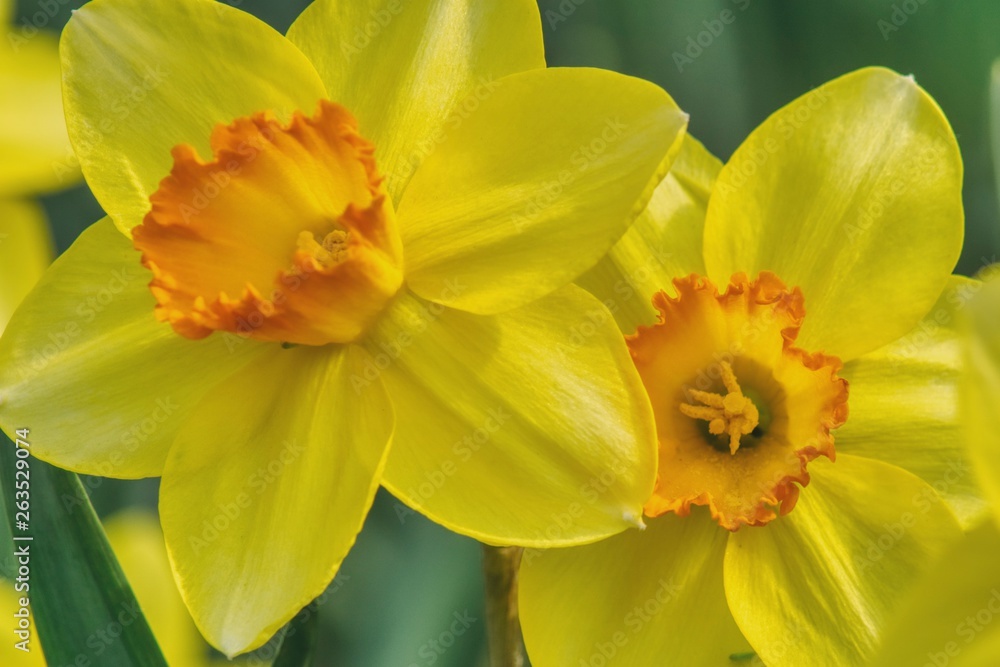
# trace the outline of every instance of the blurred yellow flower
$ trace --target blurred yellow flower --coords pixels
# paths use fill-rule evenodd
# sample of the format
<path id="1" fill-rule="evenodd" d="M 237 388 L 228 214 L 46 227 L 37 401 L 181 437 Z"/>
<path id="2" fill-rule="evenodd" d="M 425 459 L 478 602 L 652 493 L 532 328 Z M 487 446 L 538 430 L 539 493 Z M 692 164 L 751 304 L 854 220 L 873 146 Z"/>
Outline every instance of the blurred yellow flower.
<path id="1" fill-rule="evenodd" d="M 1000 532 L 994 524 L 987 521 L 978 526 L 946 550 L 912 590 L 903 597 L 897 613 L 888 625 L 881 645 L 869 664 L 873 667 L 897 667 L 901 665 L 916 665 L 922 667 L 993 667 L 1000 652 L 1000 558 Z"/>
<path id="2" fill-rule="evenodd" d="M 0 269 L 2 276 L 0 283 L 0 333 L 2 333 L 15 309 L 43 274 L 53 256 L 52 243 L 44 217 L 37 206 L 29 202 L 0 201 Z"/>
<path id="3" fill-rule="evenodd" d="M 962 163 L 953 133 L 938 106 L 913 80 L 883 69 L 864 69 L 834 80 L 777 111 L 749 136 L 724 167 L 689 137 L 672 171 L 653 197 L 649 209 L 601 264 L 580 281 L 613 312 L 627 338 L 656 416 L 660 455 L 655 489 L 645 507 L 648 526 L 586 547 L 527 554 L 521 569 L 521 609 L 526 645 L 535 667 L 605 664 L 725 664 L 758 656 L 767 665 L 863 664 L 870 659 L 904 591 L 985 509 L 964 454 L 957 395 L 963 361 L 955 314 L 976 287 L 971 280 L 950 276 L 963 242 Z"/>
<path id="4" fill-rule="evenodd" d="M 4 272 L 0 290 L 0 332 L 4 328 L 15 308 L 38 279 L 51 259 L 52 248 L 41 207 L 34 203 L 17 199 L 70 184 L 80 176 L 73 159 L 62 111 L 60 66 L 55 35 L 37 33 L 30 39 L 24 39 L 11 30 L 8 35 L 0 43 L 0 266 Z M 6 28 L 14 18 L 14 0 L 0 0 L 0 27 Z"/>
<path id="5" fill-rule="evenodd" d="M 68 129 L 88 183 L 110 218 L 93 225 L 55 264 L 0 339 L 0 420 L 5 428 L 31 423 L 35 456 L 74 471 L 127 478 L 162 475 L 160 516 L 178 585 L 202 633 L 229 656 L 257 647 L 327 586 L 354 541 L 380 482 L 414 509 L 451 528 L 490 543 L 553 546 L 588 543 L 635 525 L 654 482 L 654 422 L 623 340 L 609 317 L 576 345 L 565 339 L 580 314 L 602 306 L 570 282 L 602 257 L 642 210 L 680 145 L 687 118 L 661 89 L 646 82 L 601 70 L 545 67 L 538 8 L 532 0 L 423 0 L 407 3 L 316 1 L 283 37 L 246 13 L 210 0 L 94 0 L 73 14 L 61 42 Z M 580 490 L 608 477 L 590 502 L 580 503 Z M 572 517 L 553 527 L 553 515 Z"/>
<path id="6" fill-rule="evenodd" d="M 968 372 L 964 390 L 968 444 L 984 489 L 993 506 L 996 519 L 1000 522 L 1000 406 L 1000 276 L 1000 265 L 992 265 L 982 272 L 986 279 L 981 290 L 971 302 L 964 322 L 967 339 L 967 362 Z"/>
<path id="7" fill-rule="evenodd" d="M 79 168 L 73 156 L 62 111 L 61 75 L 56 36 L 40 30 L 28 38 L 8 26 L 14 17 L 15 1 L 0 0 L 0 25 L 4 30 L 4 39 L 0 40 L 0 159 L 0 199 L 39 193 L 70 185 L 79 178 Z"/>
<path id="8" fill-rule="evenodd" d="M 1000 282 L 997 278 L 1000 264 L 983 269 L 963 305 L 960 322 L 965 351 L 965 374 L 962 390 L 963 419 L 971 455 L 986 495 L 991 501 L 994 512 L 964 538 L 949 548 L 907 597 L 886 632 L 872 665 L 879 667 L 914 664 L 942 667 L 987 667 L 995 664 L 1000 651 L 1000 540 L 996 510 L 1000 505 L 1000 421 L 996 415 L 1000 400 Z"/>

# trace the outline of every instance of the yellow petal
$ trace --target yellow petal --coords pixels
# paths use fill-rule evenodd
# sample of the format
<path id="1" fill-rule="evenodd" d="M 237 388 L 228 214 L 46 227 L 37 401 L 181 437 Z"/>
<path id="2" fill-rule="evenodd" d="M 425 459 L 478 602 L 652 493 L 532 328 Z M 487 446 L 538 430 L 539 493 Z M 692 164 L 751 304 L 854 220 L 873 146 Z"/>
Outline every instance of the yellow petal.
<path id="1" fill-rule="evenodd" d="M 965 428 L 960 417 L 959 392 L 964 370 L 962 343 L 957 327 L 960 311 L 981 288 L 980 282 L 955 276 L 928 315 L 911 332 L 894 342 L 848 363 L 840 374 L 850 382 L 850 418 L 835 434 L 837 451 L 882 460 L 910 471 L 932 486 L 948 503 L 965 528 L 981 517 L 986 508 L 965 444 Z"/>
<path id="2" fill-rule="evenodd" d="M 43 31 L 26 38 L 19 28 L 10 28 L 0 42 L 0 158 L 0 197 L 41 192 L 69 185 L 79 179 L 79 168 L 72 154 L 63 113 L 59 56 L 56 37 Z M 4 25 L 4 12 L 0 10 L 0 26 Z"/>
<path id="3" fill-rule="evenodd" d="M 890 342 L 912 329 L 934 304 L 959 256 L 963 238 L 962 165 L 955 137 L 939 107 L 912 79 L 881 68 L 868 68 L 843 76 L 805 95 L 775 113 L 750 135 L 722 170 L 712 195 L 705 227 L 705 263 L 711 277 L 720 282 L 736 272 L 773 271 L 789 284 L 803 289 L 808 316 L 797 343 L 805 349 L 825 351 L 847 361 Z"/>
<path id="4" fill-rule="evenodd" d="M 388 191 L 397 203 L 410 177 L 426 156 L 434 152 L 455 123 L 460 124 L 491 90 L 489 82 L 512 73 L 545 67 L 540 19 L 537 7 L 532 0 L 341 0 L 315 0 L 288 30 L 288 36 L 313 62 L 325 82 L 331 99 L 349 108 L 360 121 L 362 135 L 376 143 L 380 171 L 386 176 Z"/>
<path id="5" fill-rule="evenodd" d="M 384 480 L 388 489 L 411 507 L 451 529 L 489 543 L 540 546 L 578 544 L 611 535 L 639 522 L 641 507 L 651 491 L 655 474 L 655 438 L 652 416 L 639 378 L 611 315 L 581 289 L 571 286 L 544 299 L 504 315 L 487 317 L 451 310 L 404 293 L 375 329 L 369 349 L 374 359 L 357 383 L 357 391 L 366 391 L 368 379 L 383 377 L 396 405 L 399 425 Z"/>
<path id="6" fill-rule="evenodd" d="M 181 591 L 198 626 L 209 641 L 229 656 L 259 647 L 328 586 L 358 534 L 375 494 L 393 430 L 393 408 L 378 380 L 363 393 L 354 391 L 353 383 L 369 362 L 363 350 L 354 346 L 299 347 L 288 350 L 273 345 L 269 354 L 227 380 L 201 402 L 180 433 L 167 461 L 160 492 L 160 513 L 169 552 Z"/>
<path id="7" fill-rule="evenodd" d="M 715 524 L 705 512 L 699 511 L 686 518 L 668 515 L 651 520 L 645 531 L 631 530 L 592 545 L 541 552 L 526 550 L 520 570 L 519 605 L 526 649 L 534 667 L 557 667 L 604 664 L 625 665 L 688 665 L 732 667 L 731 657 L 751 650 L 730 615 L 723 590 L 723 558 L 729 533 Z"/>
<path id="8" fill-rule="evenodd" d="M 736 621 L 765 664 L 771 667 L 816 664 L 818 658 L 832 665 L 865 665 L 906 589 L 925 571 L 946 545 L 962 535 L 956 519 L 925 483 L 906 471 L 881 462 L 843 454 L 833 463 L 816 462 L 810 468 L 812 483 L 803 490 L 794 511 L 760 530 L 741 530 L 730 539 L 725 558 L 725 592 Z"/>
<path id="9" fill-rule="evenodd" d="M 502 312 L 536 299 L 575 279 L 603 256 L 640 214 L 680 148 L 687 118 L 664 91 L 651 84 L 606 71 L 586 69 L 547 69 L 513 75 L 493 83 L 491 92 L 474 113 L 447 133 L 447 138 L 416 172 L 397 210 L 411 289 L 426 299 L 482 314 Z"/>
<path id="10" fill-rule="evenodd" d="M 161 530 L 155 515 L 135 508 L 118 512 L 103 521 L 108 540 L 136 598 L 169 664 L 189 666 L 208 665 L 207 654 L 209 648 L 194 624 L 175 585 Z"/>
<path id="11" fill-rule="evenodd" d="M 94 0 L 75 12 L 64 30 L 61 46 L 68 131 L 91 190 L 124 232 L 139 224 L 150 208 L 148 199 L 172 168 L 171 148 L 182 143 L 190 144 L 202 155 L 211 154 L 209 140 L 213 127 L 259 111 L 273 111 L 284 121 L 297 109 L 310 113 L 325 94 L 323 84 L 307 59 L 286 39 L 249 14 L 211 0 L 180 0 L 152 3 L 141 0 Z"/>
<path id="12" fill-rule="evenodd" d="M 657 311 L 652 304 L 652 296 L 661 290 L 676 294 L 672 280 L 692 273 L 705 274 L 702 250 L 704 223 L 710 191 L 723 165 L 690 135 L 686 135 L 680 151 L 667 176 L 655 190 L 647 208 L 620 240 L 598 264 L 579 278 L 577 283 L 599 298 L 613 313 L 622 331 L 631 335 L 639 325 L 652 325 L 657 320 Z"/>
<path id="13" fill-rule="evenodd" d="M 933 667 L 987 667 L 995 664 L 1000 651 L 1000 623 L 995 622 L 1000 611 L 1000 536 L 995 525 L 986 522 L 948 549 L 904 601 L 887 632 L 881 647 L 871 664 L 876 667 L 897 667 L 901 665 L 929 665 Z"/>
<path id="14" fill-rule="evenodd" d="M 52 243 L 43 210 L 37 204 L 17 201 L 0 201 L 0 271 L 2 275 L 0 282 L 0 333 L 4 329 L 15 309 L 43 274 L 53 255 Z"/>
<path id="15" fill-rule="evenodd" d="M 965 351 L 968 373 L 962 384 L 962 405 L 967 426 L 966 433 L 970 453 L 974 460 L 983 489 L 992 503 L 996 517 L 1000 522 L 1000 414 L 997 409 L 1000 404 L 1000 279 L 997 265 L 987 270 L 991 276 L 983 284 L 983 290 L 971 301 L 963 321 L 963 330 L 968 338 Z"/>
<path id="16" fill-rule="evenodd" d="M 147 287 L 152 275 L 140 266 L 138 254 L 107 218 L 88 229 L 54 264 L 15 314 L 0 341 L 0 424 L 7 430 L 31 427 L 33 453 L 41 459 L 78 472 L 113 477 L 131 478 L 161 475 L 168 448 L 180 426 L 205 393 L 261 351 L 263 345 L 232 335 L 194 343 L 180 337 L 153 317 L 154 300 Z"/>

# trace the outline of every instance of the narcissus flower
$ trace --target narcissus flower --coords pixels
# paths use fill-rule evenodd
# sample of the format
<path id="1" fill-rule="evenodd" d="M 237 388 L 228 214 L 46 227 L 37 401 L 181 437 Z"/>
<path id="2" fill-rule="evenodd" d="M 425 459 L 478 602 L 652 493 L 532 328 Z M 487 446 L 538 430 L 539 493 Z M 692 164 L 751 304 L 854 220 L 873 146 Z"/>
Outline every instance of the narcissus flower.
<path id="1" fill-rule="evenodd" d="M 54 253 L 48 227 L 40 210 L 31 202 L 0 202 L 0 265 L 2 272 L 0 283 L 0 333 L 2 333 L 15 310 L 43 274 L 48 266 Z"/>
<path id="2" fill-rule="evenodd" d="M 604 261 L 581 280 L 617 315 L 655 413 L 659 442 L 658 480 L 645 508 L 647 526 L 586 547 L 527 554 L 521 570 L 521 614 L 528 651 L 536 667 L 614 664 L 725 664 L 757 654 L 767 665 L 862 664 L 871 654 L 901 592 L 941 549 L 984 510 L 963 453 L 956 405 L 962 353 L 954 328 L 955 310 L 969 295 L 969 280 L 949 277 L 962 245 L 961 162 L 955 139 L 940 109 L 911 79 L 882 69 L 866 69 L 841 77 L 794 101 L 761 124 L 723 167 L 690 137 L 647 211 Z"/>
<path id="3" fill-rule="evenodd" d="M 686 117 L 662 90 L 646 82 L 595 69 L 545 69 L 538 9 L 531 0 L 317 1 L 281 36 L 249 15 L 210 0 L 94 0 L 73 14 L 61 43 L 68 129 L 88 183 L 111 218 L 95 224 L 61 257 L 15 316 L 0 345 L 0 422 L 6 428 L 30 425 L 36 456 L 75 471 L 127 478 L 162 475 L 159 512 L 178 584 L 198 626 L 213 644 L 232 655 L 258 646 L 327 586 L 354 540 L 380 482 L 415 509 L 456 530 L 488 542 L 548 546 L 589 542 L 634 526 L 654 481 L 654 422 L 623 340 L 610 319 L 577 347 L 565 342 L 575 315 L 600 305 L 570 281 L 600 260 L 644 207 L 681 143 Z M 596 501 L 576 508 L 579 491 L 610 467 L 618 471 Z M 574 520 L 553 530 L 551 517 L 569 509 Z"/>
<path id="4" fill-rule="evenodd" d="M 61 77 L 59 58 L 55 35 L 30 26 L 30 32 L 23 26 L 12 25 L 16 3 L 12 0 L 0 0 L 0 26 L 5 34 L 0 43 L 0 200 L 48 191 L 69 185 L 79 179 L 79 169 L 73 156 L 62 111 L 60 83 Z M 10 212 L 0 209 L 0 219 L 7 219 Z"/>
<path id="5" fill-rule="evenodd" d="M 1000 531 L 994 522 L 984 521 L 943 552 L 929 570 L 903 599 L 898 612 L 889 624 L 881 645 L 869 664 L 875 667 L 896 667 L 900 665 L 913 665 L 939 667 L 981 667 L 994 664 L 1000 652 L 1000 623 L 996 622 L 1000 608 Z"/>
<path id="6" fill-rule="evenodd" d="M 966 351 L 967 371 L 963 389 L 963 404 L 969 449 L 985 493 L 991 501 L 996 519 L 1000 523 L 1000 427 L 998 408 L 1000 404 L 1000 263 L 984 268 L 982 289 L 969 303 L 969 307 L 963 311 L 962 321 Z"/>
<path id="7" fill-rule="evenodd" d="M 0 263 L 3 273 L 0 283 L 0 332 L 6 324 L 16 306 L 31 288 L 51 259 L 52 252 L 43 212 L 40 206 L 23 198 L 71 184 L 80 177 L 74 162 L 62 112 L 59 58 L 54 35 L 36 31 L 29 40 L 22 36 L 19 28 L 9 25 L 14 15 L 15 3 L 11 0 L 0 0 L 0 24 L 6 35 L 0 42 Z"/>
<path id="8" fill-rule="evenodd" d="M 4 329 L 11 314 L 33 285 L 43 274 L 51 259 L 51 243 L 46 226 L 33 207 L 26 204 L 0 204 L 0 334 Z M 45 660 L 37 641 L 30 641 L 20 647 L 16 646 L 22 639 L 13 635 L 0 648 L 0 662 L 5 665 L 15 665 L 29 667 L 46 665 Z M 24 592 L 16 590 L 14 582 L 0 578 L 0 612 L 9 620 L 22 609 L 21 601 L 25 598 Z M 7 550 L 2 556 L 5 562 L 13 559 L 12 550 Z M 19 210 L 25 214 L 16 215 Z"/>

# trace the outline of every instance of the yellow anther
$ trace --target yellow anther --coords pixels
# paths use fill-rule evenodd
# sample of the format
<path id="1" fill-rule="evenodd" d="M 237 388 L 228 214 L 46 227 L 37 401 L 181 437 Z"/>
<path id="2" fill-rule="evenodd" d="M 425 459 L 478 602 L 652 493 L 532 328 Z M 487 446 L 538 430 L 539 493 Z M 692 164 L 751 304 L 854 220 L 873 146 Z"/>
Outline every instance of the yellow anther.
<path id="1" fill-rule="evenodd" d="M 298 248 L 315 258 L 318 264 L 323 267 L 330 267 L 344 260 L 347 253 L 347 247 L 348 234 L 341 230 L 334 230 L 325 236 L 321 245 L 310 231 L 301 231 L 298 238 Z"/>
<path id="2" fill-rule="evenodd" d="M 741 436 L 752 432 L 759 422 L 759 411 L 752 401 L 743 394 L 732 368 L 728 362 L 722 361 L 720 365 L 723 383 L 728 393 L 724 395 L 695 390 L 689 392 L 691 398 L 704 405 L 679 404 L 681 413 L 693 418 L 709 421 L 709 432 L 715 435 L 729 434 L 731 455 L 739 450 Z"/>

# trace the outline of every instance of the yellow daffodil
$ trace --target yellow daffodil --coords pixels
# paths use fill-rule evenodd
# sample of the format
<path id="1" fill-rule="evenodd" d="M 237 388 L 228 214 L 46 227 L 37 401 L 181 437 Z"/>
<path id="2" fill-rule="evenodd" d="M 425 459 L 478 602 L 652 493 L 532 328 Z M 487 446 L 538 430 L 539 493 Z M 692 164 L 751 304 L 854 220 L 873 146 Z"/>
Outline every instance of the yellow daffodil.
<path id="1" fill-rule="evenodd" d="M 60 84 L 60 68 L 56 40 L 53 35 L 37 32 L 27 39 L 10 23 L 14 15 L 15 3 L 11 0 L 0 0 L 0 27 L 4 28 L 5 38 L 0 41 L 0 263 L 3 273 L 0 289 L 0 332 L 6 324 L 15 308 L 41 274 L 51 258 L 51 243 L 45 226 L 44 213 L 38 204 L 18 199 L 69 184 L 78 177 L 78 170 L 74 165 L 62 111 Z"/>
<path id="2" fill-rule="evenodd" d="M 0 334 L 4 330 L 14 311 L 45 271 L 53 255 L 52 244 L 47 225 L 41 212 L 33 203 L 9 201 L 0 203 L 0 300 Z"/>
<path id="3" fill-rule="evenodd" d="M 881 667 L 912 664 L 936 667 L 984 667 L 995 664 L 1000 648 L 1000 537 L 997 524 L 988 518 L 944 552 L 906 599 L 888 629 L 872 664 Z M 970 283 L 970 297 L 962 302 L 959 320 L 965 346 L 965 380 L 962 386 L 964 418 L 970 451 L 986 495 L 991 499 L 994 518 L 1000 499 L 997 465 L 1000 442 L 996 412 L 1000 401 L 1000 282 L 997 278 L 1000 265 L 985 267 L 978 277 L 983 280 Z"/>
<path id="4" fill-rule="evenodd" d="M 283 37 L 246 13 L 209 0 L 94 0 L 73 14 L 61 42 L 68 130 L 87 181 L 110 218 L 95 224 L 60 258 L 16 315 L 0 344 L 0 424 L 31 427 L 35 456 L 75 471 L 126 478 L 161 476 L 160 517 L 178 585 L 200 630 L 230 656 L 259 646 L 329 583 L 355 538 L 380 482 L 406 503 L 444 525 L 487 542 L 551 546 L 587 543 L 635 525 L 654 482 L 655 424 L 624 342 L 610 317 L 576 345 L 567 334 L 579 313 L 603 308 L 570 281 L 600 260 L 644 207 L 680 145 L 686 118 L 661 89 L 636 79 L 591 69 L 545 69 L 538 9 L 531 0 L 316 1 Z M 579 503 L 581 489 L 592 489 L 593 502 Z"/>
<path id="5" fill-rule="evenodd" d="M 655 411 L 659 443 L 657 483 L 645 506 L 647 527 L 579 548 L 526 553 L 521 570 L 521 613 L 528 652 L 535 667 L 663 664 L 724 665 L 750 661 L 755 652 L 766 665 L 855 665 L 870 658 L 903 590 L 984 508 L 963 453 L 957 406 L 962 354 L 955 326 L 956 309 L 969 298 L 970 280 L 950 277 L 963 241 L 962 164 L 953 133 L 939 108 L 913 80 L 883 69 L 865 69 L 835 80 L 790 103 L 757 128 L 723 167 L 690 137 L 645 214 L 599 266 L 581 281 L 616 313 Z"/>
<path id="6" fill-rule="evenodd" d="M 983 289 L 971 301 L 963 319 L 964 328 L 967 338 L 967 375 L 965 384 L 963 405 L 966 410 L 967 436 L 971 454 L 985 492 L 993 507 L 996 518 L 1000 522 L 1000 427 L 1000 418 L 997 411 L 1000 404 L 1000 265 L 995 264 L 983 270 Z"/>
<path id="7" fill-rule="evenodd" d="M 888 626 L 882 644 L 869 664 L 875 667 L 897 667 L 901 665 L 914 665 L 918 667 L 990 667 L 996 664 L 1000 649 L 1000 558 L 1000 532 L 994 523 L 984 522 L 946 550 L 912 590 L 904 596 L 899 612 Z"/>
<path id="8" fill-rule="evenodd" d="M 68 185 L 78 178 L 79 170 L 73 157 L 62 111 L 60 83 L 61 77 L 56 36 L 33 28 L 26 30 L 11 24 L 16 3 L 12 0 L 0 0 L 0 26 L 4 33 L 4 39 L 0 40 L 0 158 L 0 199 L 39 193 Z M 6 220 L 10 212 L 0 210 L 0 219 Z"/>
<path id="9" fill-rule="evenodd" d="M 9 201 L 0 203 L 0 333 L 2 333 L 15 309 L 43 274 L 52 257 L 52 246 L 48 228 L 38 207 L 33 204 Z M 37 642 L 33 641 L 26 645 L 30 650 L 25 651 L 17 647 L 18 639 L 11 633 L 0 647 L 0 664 L 29 667 L 44 666 L 46 662 Z M 0 578 L 0 611 L 6 619 L 14 619 L 17 612 L 24 607 L 19 601 L 26 596 L 25 591 L 16 590 L 15 583 Z M 29 627 L 36 627 L 32 618 Z M 4 9 L 0 2 L 0 13 Z"/>

